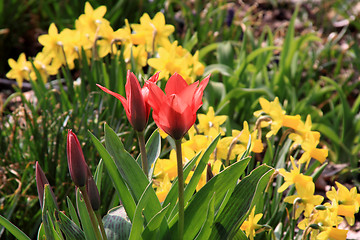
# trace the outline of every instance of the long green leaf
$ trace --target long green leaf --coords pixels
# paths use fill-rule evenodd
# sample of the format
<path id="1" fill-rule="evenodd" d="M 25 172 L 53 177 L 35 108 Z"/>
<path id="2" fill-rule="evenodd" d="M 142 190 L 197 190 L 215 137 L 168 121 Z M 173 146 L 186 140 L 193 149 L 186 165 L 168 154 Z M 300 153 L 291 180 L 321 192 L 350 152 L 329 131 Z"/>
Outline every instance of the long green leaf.
<path id="1" fill-rule="evenodd" d="M 103 160 L 106 168 L 110 176 L 116 190 L 120 198 L 129 218 L 132 222 L 132 218 L 135 212 L 136 205 L 134 200 L 125 183 L 125 182 L 122 177 L 118 170 L 114 161 L 103 145 L 100 142 L 91 132 L 90 136 L 95 146 Z"/>
<path id="2" fill-rule="evenodd" d="M 81 226 L 74 206 L 69 197 L 66 198 L 67 202 L 68 210 L 72 221 L 79 227 Z"/>
<path id="3" fill-rule="evenodd" d="M 149 178 L 152 179 L 153 174 L 155 166 L 154 162 L 155 163 L 159 156 L 161 151 L 161 139 L 158 128 L 156 129 L 149 138 L 146 143 L 146 149 L 148 164 Z M 141 154 L 139 154 L 136 161 L 137 161 L 140 166 L 141 164 Z"/>
<path id="4" fill-rule="evenodd" d="M 265 165 L 261 165 L 261 166 L 252 171 L 250 174 L 240 181 L 240 183 L 235 187 L 234 191 L 231 196 L 224 209 L 216 218 L 210 239 L 222 239 L 231 238 L 236 235 L 240 228 L 240 226 L 245 219 L 247 214 L 256 203 L 263 193 L 274 170 L 270 167 Z"/>
<path id="5" fill-rule="evenodd" d="M 62 232 L 65 234 L 66 238 L 66 239 L 73 240 L 80 240 L 84 239 L 85 240 L 85 236 L 83 231 L 72 221 L 64 214 L 62 212 L 58 211 L 56 211 L 55 214 L 58 223 Z"/>
<path id="6" fill-rule="evenodd" d="M 89 214 L 86 208 L 86 206 L 84 200 L 83 200 L 79 189 L 77 189 L 76 192 L 76 203 L 79 216 L 84 233 L 87 240 L 96 240 L 96 236 L 92 225 L 91 222 Z"/>
<path id="7" fill-rule="evenodd" d="M 215 209 L 214 200 L 215 199 L 214 196 L 212 196 L 208 207 L 206 219 L 199 233 L 196 238 L 196 240 L 205 240 L 209 239 L 211 232 L 212 227 L 214 220 Z"/>
<path id="8" fill-rule="evenodd" d="M 124 148 L 122 143 L 115 132 L 105 123 L 105 145 L 109 152 L 112 156 L 119 171 L 121 175 L 126 182 L 128 187 L 129 187 L 134 198 L 135 202 L 138 202 L 143 193 L 147 187 L 149 183 L 149 181 L 140 167 L 135 160 Z M 157 213 L 161 210 L 161 205 L 157 197 L 153 188 L 149 188 L 149 197 L 150 195 L 149 204 L 153 207 L 149 208 L 145 208 L 144 213 L 146 219 L 149 220 Z"/>
<path id="9" fill-rule="evenodd" d="M 149 183 L 147 187 L 141 196 L 137 205 L 133 219 L 129 240 L 132 240 L 141 239 L 141 234 L 143 230 L 144 226 L 144 220 L 142 214 L 143 210 L 151 206 L 148 203 L 149 200 L 151 196 L 152 183 Z"/>
<path id="10" fill-rule="evenodd" d="M 220 138 L 220 133 L 211 143 L 205 151 L 200 160 L 197 167 L 196 168 L 193 175 L 190 180 L 190 181 L 186 187 L 184 193 L 184 201 L 186 207 L 187 203 L 193 195 L 198 184 L 202 174 L 204 170 L 207 165 L 210 156 L 214 151 Z M 174 217 L 174 216 L 178 211 L 178 203 L 172 211 L 172 215 L 171 213 L 170 218 Z"/>
<path id="11" fill-rule="evenodd" d="M 5 228 L 6 229 L 12 234 L 19 240 L 30 240 L 30 239 L 27 235 L 14 225 L 8 220 L 1 215 L 0 216 L 0 225 L 4 226 Z"/>
<path id="12" fill-rule="evenodd" d="M 158 213 L 154 216 L 146 226 L 142 234 L 142 239 L 162 239 L 164 234 L 168 231 L 168 226 L 165 225 L 165 227 L 161 227 L 161 225 L 163 221 L 166 216 L 166 212 L 170 209 L 170 204 L 169 204 Z"/>
<path id="13" fill-rule="evenodd" d="M 167 206 L 169 203 L 170 205 L 170 209 L 173 209 L 177 202 L 178 194 L 178 181 L 177 176 L 174 180 L 170 190 L 167 195 L 163 203 L 162 202 L 162 206 Z M 195 165 L 200 155 L 200 153 L 199 153 L 189 162 L 188 162 L 184 168 L 184 173 L 183 171 L 184 179 L 186 179 L 188 175 Z M 170 210 L 166 214 L 169 219 L 171 215 L 172 215 Z"/>
<path id="14" fill-rule="evenodd" d="M 242 175 L 249 161 L 249 158 L 235 163 L 229 167 L 225 169 L 217 175 L 212 178 L 209 182 L 196 193 L 193 197 L 185 210 L 185 215 L 184 238 L 187 239 L 193 239 L 197 235 L 206 219 L 206 215 L 204 214 L 207 210 L 209 201 L 215 192 L 214 198 L 215 210 L 216 211 L 222 202 L 229 189 L 232 189 L 235 185 L 240 176 Z M 178 215 L 176 215 L 171 221 L 169 225 L 171 226 L 170 234 L 174 234 L 177 230 L 177 225 Z"/>

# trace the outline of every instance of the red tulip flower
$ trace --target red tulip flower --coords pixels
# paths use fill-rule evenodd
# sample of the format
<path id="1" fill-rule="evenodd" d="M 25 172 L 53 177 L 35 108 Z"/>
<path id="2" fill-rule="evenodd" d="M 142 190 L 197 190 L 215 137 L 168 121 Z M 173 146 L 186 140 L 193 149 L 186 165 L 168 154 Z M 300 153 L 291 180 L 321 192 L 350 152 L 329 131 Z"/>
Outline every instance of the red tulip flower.
<path id="1" fill-rule="evenodd" d="M 166 85 L 165 90 L 166 96 L 164 93 L 155 83 L 149 83 L 149 95 L 148 102 L 153 109 L 153 118 L 158 127 L 176 140 L 181 139 L 195 122 L 196 120 L 196 112 L 202 105 L 202 100 L 203 92 L 209 81 L 209 76 L 204 79 L 199 83 L 198 81 L 190 85 L 189 86 L 186 82 L 179 74 L 176 73 L 171 76 Z"/>
<path id="2" fill-rule="evenodd" d="M 127 117 L 129 121 L 132 126 L 136 131 L 141 132 L 145 129 L 148 121 L 150 111 L 150 107 L 147 103 L 148 94 L 149 92 L 147 87 L 150 82 L 156 83 L 158 79 L 159 73 L 157 73 L 148 80 L 145 84 L 143 88 L 141 88 L 139 82 L 136 77 L 132 72 L 128 71 L 127 74 L 127 82 L 125 86 L 126 95 L 126 99 L 118 93 L 113 92 L 106 88 L 98 84 L 96 85 L 100 88 L 105 92 L 115 97 L 120 100 L 122 104 L 125 109 Z"/>
<path id="3" fill-rule="evenodd" d="M 68 131 L 67 142 L 67 154 L 69 171 L 72 179 L 75 185 L 79 187 L 83 187 L 86 185 L 88 174 L 88 166 L 85 161 L 83 153 L 79 142 L 77 136 L 70 130 Z"/>

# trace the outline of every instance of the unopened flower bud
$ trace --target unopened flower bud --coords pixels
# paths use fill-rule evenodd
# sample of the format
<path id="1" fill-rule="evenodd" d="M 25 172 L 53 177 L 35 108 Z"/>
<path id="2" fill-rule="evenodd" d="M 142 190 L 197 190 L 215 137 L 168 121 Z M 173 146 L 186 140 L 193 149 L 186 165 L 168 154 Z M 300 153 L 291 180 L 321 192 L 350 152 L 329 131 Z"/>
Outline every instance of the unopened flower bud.
<path id="1" fill-rule="evenodd" d="M 75 185 L 79 187 L 84 187 L 86 184 L 88 167 L 85 161 L 83 153 L 79 142 L 76 136 L 71 130 L 68 131 L 67 142 L 67 154 L 69 171 L 72 179 Z"/>
<path id="2" fill-rule="evenodd" d="M 38 195 L 41 208 L 43 207 L 44 191 L 45 185 L 47 184 L 50 186 L 50 185 L 43 171 L 38 162 L 36 162 L 36 168 L 35 166 L 36 176 L 36 180 Z M 50 189 L 51 193 L 55 201 L 55 196 L 53 192 L 50 187 Z"/>
<path id="3" fill-rule="evenodd" d="M 87 187 L 87 191 L 90 201 L 91 205 L 93 210 L 96 211 L 100 208 L 101 201 L 100 200 L 100 196 L 98 190 L 98 189 L 94 180 L 92 176 L 90 174 L 87 181 L 86 189 Z"/>
<path id="4" fill-rule="evenodd" d="M 212 174 L 211 164 L 209 163 L 208 162 L 206 176 L 206 180 L 207 182 L 211 180 L 210 179 L 214 177 L 213 172 Z"/>

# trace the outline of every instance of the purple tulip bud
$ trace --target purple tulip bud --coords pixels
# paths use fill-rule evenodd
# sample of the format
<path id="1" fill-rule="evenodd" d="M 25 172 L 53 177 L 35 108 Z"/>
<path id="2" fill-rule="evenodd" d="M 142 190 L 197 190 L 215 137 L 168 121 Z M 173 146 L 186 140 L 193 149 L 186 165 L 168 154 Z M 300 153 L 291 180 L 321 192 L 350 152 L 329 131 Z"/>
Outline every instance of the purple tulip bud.
<path id="1" fill-rule="evenodd" d="M 208 162 L 206 176 L 207 182 L 211 180 L 210 179 L 214 177 L 213 173 L 212 172 L 211 164 L 209 163 Z"/>
<path id="2" fill-rule="evenodd" d="M 68 131 L 67 142 L 67 154 L 69 171 L 72 179 L 75 185 L 79 187 L 83 187 L 86 185 L 87 179 L 87 172 L 88 167 L 85 161 L 83 153 L 79 142 L 76 136 L 71 130 Z"/>
<path id="3" fill-rule="evenodd" d="M 38 195 L 41 208 L 43 207 L 44 192 L 45 186 L 46 184 L 50 186 L 50 185 L 43 171 L 38 162 L 36 162 L 36 180 Z M 54 201 L 56 200 L 55 196 L 53 192 L 50 187 L 51 194 L 53 197 Z"/>
<path id="4" fill-rule="evenodd" d="M 93 210 L 96 211 L 100 208 L 100 197 L 98 189 L 94 180 L 90 173 L 87 182 L 87 191 L 90 201 L 91 205 Z"/>

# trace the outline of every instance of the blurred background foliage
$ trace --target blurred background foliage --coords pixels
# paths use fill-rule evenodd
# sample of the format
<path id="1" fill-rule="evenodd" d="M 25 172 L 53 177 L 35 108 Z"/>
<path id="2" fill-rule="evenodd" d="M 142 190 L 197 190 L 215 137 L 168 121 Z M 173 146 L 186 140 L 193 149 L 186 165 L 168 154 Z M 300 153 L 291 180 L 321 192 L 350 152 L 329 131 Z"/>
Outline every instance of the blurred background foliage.
<path id="1" fill-rule="evenodd" d="M 165 14 L 166 22 L 175 26 L 175 32 L 171 38 L 190 51 L 200 50 L 199 59 L 206 65 L 204 76 L 211 73 L 211 81 L 205 93 L 203 112 L 209 106 L 213 106 L 217 114 L 229 115 L 229 128 L 240 129 L 243 121 L 254 122 L 253 112 L 259 109 L 258 99 L 262 96 L 271 100 L 277 95 L 288 114 L 300 114 L 303 121 L 310 113 L 315 127 L 324 137 L 320 143 L 330 149 L 330 162 L 347 164 L 338 177 L 359 187 L 358 178 L 360 143 L 360 116 L 359 112 L 360 100 L 360 50 L 359 46 L 360 4 L 355 0 L 345 2 L 340 0 L 298 1 L 263 0 L 259 1 L 223 1 L 219 0 L 205 1 L 196 0 L 192 1 L 167 0 L 155 1 L 138 0 L 134 1 L 89 1 L 94 8 L 103 5 L 107 6 L 106 17 L 114 29 L 122 27 L 126 18 L 131 23 L 137 23 L 145 11 L 152 17 L 160 10 Z M 113 84 L 112 89 L 124 89 L 126 64 L 120 59 L 108 57 L 89 66 L 83 65 L 82 71 L 64 71 L 56 77 L 63 80 L 65 86 L 56 82 L 46 85 L 40 81 L 30 83 L 31 92 L 22 93 L 19 89 L 1 85 L 0 114 L 0 213 L 33 238 L 42 219 L 36 192 L 34 162 L 38 161 L 46 173 L 51 185 L 56 187 L 57 200 L 62 205 L 66 195 L 74 196 L 69 190 L 71 182 L 68 174 L 65 150 L 66 130 L 73 128 L 83 146 L 84 154 L 89 164 L 95 168 L 99 158 L 89 138 L 88 129 L 97 137 L 103 136 L 102 123 L 106 122 L 120 135 L 128 151 L 139 151 L 131 148 L 134 137 L 128 126 L 123 108 L 117 100 L 99 93 L 94 84 L 109 81 Z M 84 10 L 85 1 L 25 0 L 0 0 L 0 77 L 4 78 L 9 68 L 7 61 L 10 57 L 16 59 L 22 51 L 28 56 L 35 56 L 42 47 L 37 41 L 38 36 L 47 32 L 50 23 L 55 22 L 59 29 L 72 28 L 75 20 Z M 109 179 L 104 177 L 102 193 L 107 195 L 104 211 L 117 204 Z M 79 77 L 85 80 L 79 85 L 73 82 Z M 0 237 L 11 238 L 0 229 Z M 301 4 L 295 13 L 295 3 Z"/>

